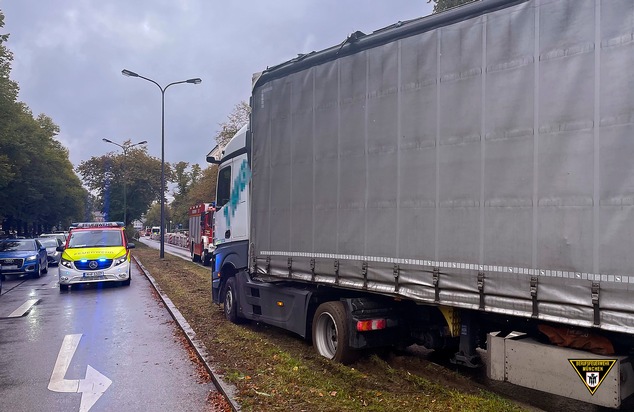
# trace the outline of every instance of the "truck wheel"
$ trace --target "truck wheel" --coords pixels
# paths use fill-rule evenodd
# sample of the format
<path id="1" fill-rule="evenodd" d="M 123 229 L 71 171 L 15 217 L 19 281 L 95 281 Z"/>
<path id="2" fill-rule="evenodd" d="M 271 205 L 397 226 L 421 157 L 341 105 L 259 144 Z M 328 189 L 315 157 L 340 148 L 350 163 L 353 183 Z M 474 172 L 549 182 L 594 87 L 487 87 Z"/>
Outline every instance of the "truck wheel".
<path id="1" fill-rule="evenodd" d="M 236 290 L 236 285 L 235 278 L 231 276 L 226 282 L 224 289 L 225 293 L 224 306 L 224 312 L 226 319 L 232 322 L 237 324 L 241 323 L 241 319 L 238 315 L 238 302 Z"/>
<path id="2" fill-rule="evenodd" d="M 192 262 L 197 262 L 199 261 L 199 257 L 195 254 L 194 255 L 193 245 L 191 245 L 190 248 L 190 253 Z"/>
<path id="3" fill-rule="evenodd" d="M 327 358 L 345 364 L 353 363 L 359 356 L 359 352 L 349 346 L 349 333 L 347 326 L 345 309 L 343 303 L 338 301 L 323 303 L 318 307 L 313 319 L 312 333 L 313 345 L 319 354 Z"/>
<path id="4" fill-rule="evenodd" d="M 203 254 L 202 262 L 203 266 L 209 266 L 211 261 L 211 254 L 205 251 Z"/>

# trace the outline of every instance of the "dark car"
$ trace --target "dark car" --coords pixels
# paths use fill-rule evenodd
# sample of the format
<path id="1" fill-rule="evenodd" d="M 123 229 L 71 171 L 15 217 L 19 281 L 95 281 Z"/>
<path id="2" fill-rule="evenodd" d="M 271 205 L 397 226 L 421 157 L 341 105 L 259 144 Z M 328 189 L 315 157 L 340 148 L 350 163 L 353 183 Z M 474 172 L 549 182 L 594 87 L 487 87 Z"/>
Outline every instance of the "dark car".
<path id="1" fill-rule="evenodd" d="M 65 244 L 59 238 L 53 237 L 41 237 L 36 239 L 46 248 L 49 265 L 58 265 L 60 261 L 62 253 L 56 249 L 60 246 L 62 246 Z"/>
<path id="2" fill-rule="evenodd" d="M 42 273 L 48 272 L 48 262 L 46 249 L 37 239 L 5 239 L 0 242 L 0 263 L 2 275 L 20 274 L 28 274 L 34 277 L 40 277 Z"/>

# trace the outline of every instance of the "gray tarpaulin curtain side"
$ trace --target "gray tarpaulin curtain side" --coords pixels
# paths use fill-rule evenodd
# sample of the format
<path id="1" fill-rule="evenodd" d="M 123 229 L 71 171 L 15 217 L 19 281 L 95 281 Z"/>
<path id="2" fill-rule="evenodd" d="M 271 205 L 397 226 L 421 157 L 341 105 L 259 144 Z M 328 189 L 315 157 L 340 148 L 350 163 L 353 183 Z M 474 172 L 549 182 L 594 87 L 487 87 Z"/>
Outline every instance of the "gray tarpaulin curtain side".
<path id="1" fill-rule="evenodd" d="M 428 302 L 634 333 L 634 254 L 631 249 L 634 232 L 634 3 L 630 0 L 532 0 L 500 8 L 500 1 L 479 3 L 473 17 L 462 15 L 455 23 L 425 30 L 425 20 L 440 19 L 436 16 L 408 22 L 389 30 L 390 41 L 336 58 L 311 55 L 312 66 L 301 59 L 264 73 L 253 89 L 252 137 L 251 234 L 258 272 L 367 290 Z M 364 37 L 366 43 L 385 32 Z"/>

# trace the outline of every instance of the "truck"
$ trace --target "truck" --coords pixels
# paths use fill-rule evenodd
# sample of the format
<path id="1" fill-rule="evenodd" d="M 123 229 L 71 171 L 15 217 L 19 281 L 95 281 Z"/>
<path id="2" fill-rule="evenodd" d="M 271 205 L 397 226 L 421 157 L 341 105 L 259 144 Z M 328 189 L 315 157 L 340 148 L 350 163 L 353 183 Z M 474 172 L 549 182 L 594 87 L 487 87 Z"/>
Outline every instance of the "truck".
<path id="1" fill-rule="evenodd" d="M 339 362 L 351 363 L 366 349 L 415 345 L 453 353 L 452 362 L 470 367 L 486 366 L 489 377 L 615 409 L 634 392 L 631 352 L 634 347 L 634 254 L 631 249 L 634 230 L 634 75 L 634 2 L 582 0 L 482 0 L 445 12 L 388 26 L 369 34 L 356 32 L 334 47 L 298 56 L 253 76 L 250 122 L 238 131 L 219 158 L 208 156 L 207 162 L 219 164 L 212 277 L 212 301 L 223 306 L 226 318 L 234 322 L 253 320 L 283 328 L 311 341 L 319 354 Z"/>
<path id="2" fill-rule="evenodd" d="M 202 203 L 189 208 L 189 245 L 191 258 L 193 262 L 201 262 L 205 266 L 209 266 L 213 252 L 214 247 L 213 240 L 213 230 L 212 225 L 214 213 L 214 203 Z"/>

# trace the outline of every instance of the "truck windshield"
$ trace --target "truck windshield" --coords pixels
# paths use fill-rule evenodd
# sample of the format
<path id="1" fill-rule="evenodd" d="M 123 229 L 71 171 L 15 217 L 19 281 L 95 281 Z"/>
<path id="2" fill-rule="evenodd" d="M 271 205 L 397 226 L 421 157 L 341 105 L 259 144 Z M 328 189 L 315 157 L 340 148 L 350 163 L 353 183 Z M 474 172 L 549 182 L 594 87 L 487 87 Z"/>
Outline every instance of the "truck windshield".
<path id="1" fill-rule="evenodd" d="M 216 205 L 217 210 L 223 206 L 228 202 L 230 197 L 231 181 L 231 167 L 229 166 L 219 171 L 217 188 Z"/>

